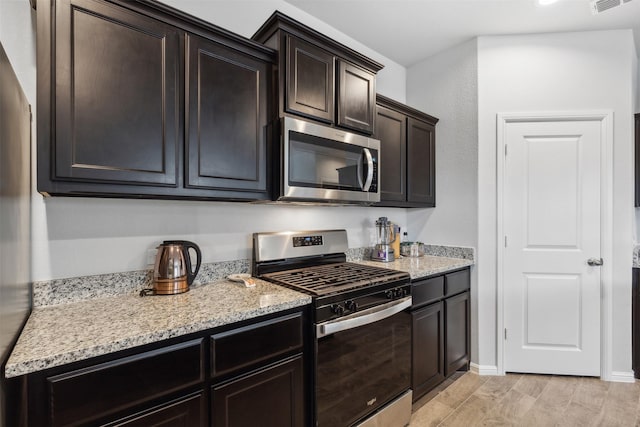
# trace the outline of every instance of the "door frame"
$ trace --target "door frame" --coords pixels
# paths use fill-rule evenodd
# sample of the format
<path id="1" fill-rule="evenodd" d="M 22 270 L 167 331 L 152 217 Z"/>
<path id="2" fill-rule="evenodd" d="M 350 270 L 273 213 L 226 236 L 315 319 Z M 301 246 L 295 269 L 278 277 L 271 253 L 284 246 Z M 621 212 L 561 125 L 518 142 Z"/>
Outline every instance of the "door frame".
<path id="1" fill-rule="evenodd" d="M 496 191 L 497 199 L 497 233 L 496 237 L 497 257 L 497 324 L 496 332 L 497 354 L 497 370 L 499 375 L 505 375 L 504 311 L 505 307 L 504 294 L 504 192 L 506 128 L 508 124 L 559 121 L 581 121 L 600 122 L 601 150 L 600 156 L 601 164 L 601 256 L 604 261 L 601 272 L 600 292 L 601 296 L 600 307 L 600 374 L 602 380 L 610 380 L 612 376 L 612 325 L 612 295 L 613 226 L 613 110 L 588 110 L 584 111 L 557 111 L 497 113 Z"/>

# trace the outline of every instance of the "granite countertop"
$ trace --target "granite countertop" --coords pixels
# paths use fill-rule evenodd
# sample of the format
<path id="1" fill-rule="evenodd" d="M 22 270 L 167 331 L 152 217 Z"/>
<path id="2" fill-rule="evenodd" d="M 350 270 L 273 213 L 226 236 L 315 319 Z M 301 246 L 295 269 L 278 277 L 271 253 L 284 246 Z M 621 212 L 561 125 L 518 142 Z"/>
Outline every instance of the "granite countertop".
<path id="1" fill-rule="evenodd" d="M 634 247 L 633 256 L 633 262 L 632 266 L 635 268 L 640 268 L 640 245 Z"/>
<path id="2" fill-rule="evenodd" d="M 311 303 L 311 296 L 257 279 L 256 288 L 247 288 L 227 280 L 217 280 L 205 285 L 192 287 L 190 291 L 180 295 L 140 297 L 133 294 L 106 296 L 69 303 L 34 308 L 5 367 L 5 377 L 10 378 L 155 342 L 305 305 Z M 426 255 L 418 258 L 403 257 L 393 262 L 387 263 L 375 261 L 355 261 L 364 264 L 408 272 L 413 280 L 473 265 L 473 259 L 468 259 Z M 91 278 L 93 288 L 113 287 L 111 281 L 100 286 L 94 282 L 102 277 L 96 276 Z"/>
<path id="3" fill-rule="evenodd" d="M 411 257 L 402 257 L 392 262 L 366 261 L 358 261 L 363 264 L 387 268 L 408 272 L 413 280 L 452 270 L 469 266 L 474 264 L 474 260 L 468 259 L 424 255 L 426 256 L 413 258 Z"/>
<path id="4" fill-rule="evenodd" d="M 213 283 L 193 288 L 187 293 L 177 295 L 140 297 L 131 295 L 95 299 L 79 302 L 39 308 L 34 308 L 5 367 L 5 377 L 10 378 L 65 364 L 186 334 L 200 331 L 308 304 L 312 301 L 311 296 L 259 280 L 254 288 L 245 288 L 226 279 Z"/>

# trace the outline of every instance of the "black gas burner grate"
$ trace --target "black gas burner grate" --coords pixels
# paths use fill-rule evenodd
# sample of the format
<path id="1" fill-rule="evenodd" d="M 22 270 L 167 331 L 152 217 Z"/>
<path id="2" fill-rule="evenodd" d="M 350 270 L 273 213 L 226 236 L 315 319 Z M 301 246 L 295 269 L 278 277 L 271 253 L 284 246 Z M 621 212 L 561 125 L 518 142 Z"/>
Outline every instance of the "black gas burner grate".
<path id="1" fill-rule="evenodd" d="M 407 273 L 378 267 L 349 263 L 336 263 L 263 274 L 261 277 L 275 283 L 300 290 L 319 296 L 345 291 L 362 287 L 406 279 Z"/>

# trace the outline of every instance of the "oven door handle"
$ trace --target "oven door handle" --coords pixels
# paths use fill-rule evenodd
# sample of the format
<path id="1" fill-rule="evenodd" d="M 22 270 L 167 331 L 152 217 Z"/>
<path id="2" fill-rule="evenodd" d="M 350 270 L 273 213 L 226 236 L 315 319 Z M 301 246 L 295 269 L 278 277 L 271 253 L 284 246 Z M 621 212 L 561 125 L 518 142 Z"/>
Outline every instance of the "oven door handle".
<path id="1" fill-rule="evenodd" d="M 316 326 L 316 330 L 317 338 L 365 325 L 387 318 L 404 310 L 412 305 L 412 297 L 408 296 L 401 299 L 397 300 L 359 312 L 350 315 L 342 318 L 322 323 Z"/>

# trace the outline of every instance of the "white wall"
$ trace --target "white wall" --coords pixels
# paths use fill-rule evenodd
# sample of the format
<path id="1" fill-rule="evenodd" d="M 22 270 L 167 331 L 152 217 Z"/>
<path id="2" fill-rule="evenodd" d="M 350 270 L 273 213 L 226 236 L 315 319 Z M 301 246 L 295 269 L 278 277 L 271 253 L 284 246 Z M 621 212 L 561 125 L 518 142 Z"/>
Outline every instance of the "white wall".
<path id="1" fill-rule="evenodd" d="M 475 247 L 477 243 L 477 106 L 478 102 L 477 89 L 477 43 L 475 39 L 433 56 L 407 69 L 407 104 L 440 119 L 437 125 L 436 150 L 436 209 L 410 210 L 408 214 L 409 228 L 417 235 L 409 237 L 435 244 L 454 245 Z"/>
<path id="2" fill-rule="evenodd" d="M 635 53 L 631 30 L 515 36 L 480 37 L 478 43 L 479 195 L 478 272 L 479 336 L 483 337 L 479 349 L 479 364 L 484 365 L 496 365 L 496 131 L 496 113 L 507 112 L 611 109 L 614 113 L 614 193 L 613 259 L 604 261 L 612 263 L 613 277 L 612 361 L 611 371 L 629 373 L 631 369 L 631 257 L 633 234 L 632 216 L 633 164 L 632 112 L 634 93 L 631 75 Z"/>
<path id="3" fill-rule="evenodd" d="M 405 102 L 406 88 L 406 69 L 393 61 L 341 32 L 315 17 L 282 0 L 218 0 L 214 1 L 194 0 L 161 0 L 166 4 L 198 17 L 248 38 L 253 35 L 273 12 L 277 10 L 343 44 L 381 63 L 385 66 L 377 75 L 377 92 L 401 102 Z"/>
<path id="4" fill-rule="evenodd" d="M 429 58 L 407 69 L 407 103 L 440 119 L 437 125 L 436 148 L 436 208 L 408 210 L 407 217 L 409 230 L 413 233 L 409 239 L 436 244 L 477 247 L 478 221 L 477 205 L 478 201 L 477 177 L 478 171 L 478 135 L 477 40 L 474 39 Z M 477 362 L 478 347 L 477 320 L 477 277 L 475 267 L 472 271 L 471 301 L 472 313 L 471 325 L 472 329 L 472 361 Z"/>
<path id="5" fill-rule="evenodd" d="M 639 67 L 640 58 L 636 58 L 634 74 L 635 78 L 634 80 L 636 92 L 635 104 L 633 109 L 634 113 L 640 113 L 640 65 Z M 634 208 L 635 220 L 635 234 L 634 232 L 636 246 L 640 241 L 640 208 Z"/>
<path id="6" fill-rule="evenodd" d="M 31 8 L 28 0 L 0 0 L 0 39 L 10 60 L 27 98 L 35 110 L 36 94 L 36 62 L 35 39 L 36 29 L 35 12 Z"/>
<path id="7" fill-rule="evenodd" d="M 147 268 L 147 252 L 164 239 L 183 239 L 195 241 L 202 249 L 204 262 L 220 261 L 251 258 L 251 233 L 265 231 L 347 228 L 350 247 L 368 246 L 372 243 L 370 233 L 378 216 L 386 216 L 403 224 L 406 218 L 404 210 L 387 208 L 290 206 L 241 204 L 237 203 L 146 200 L 75 199 L 51 198 L 45 200 L 47 238 L 46 247 L 41 248 L 42 255 L 36 268 L 36 280 L 135 270 Z"/>
<path id="8" fill-rule="evenodd" d="M 369 229 L 377 217 L 385 215 L 401 224 L 406 224 L 406 212 L 402 209 L 347 207 L 313 207 L 172 201 L 100 199 L 94 198 L 44 198 L 35 191 L 35 126 L 33 144 L 34 179 L 33 210 L 33 277 L 35 281 L 142 269 L 147 268 L 148 252 L 162 240 L 180 238 L 191 239 L 202 246 L 204 262 L 250 258 L 250 234 L 255 231 L 274 231 L 287 229 L 344 228 L 348 230 L 350 247 L 369 245 Z M 245 36 L 251 36 L 276 8 L 388 66 L 380 74 L 378 90 L 388 96 L 404 102 L 405 88 L 405 69 L 282 1 L 237 2 L 229 0 L 210 2 L 198 1 L 172 2 L 186 11 Z M 32 16 L 28 0 L 0 0 L 0 38 L 30 101 L 35 108 L 36 82 L 35 20 Z"/>
<path id="9" fill-rule="evenodd" d="M 640 58 L 636 58 L 635 65 L 635 74 L 636 101 L 633 109 L 634 113 L 640 113 L 640 65 L 637 63 L 640 62 Z M 635 217 L 636 221 L 635 222 L 636 231 L 634 235 L 636 238 L 636 245 L 640 240 L 640 208 L 634 208 Z"/>

